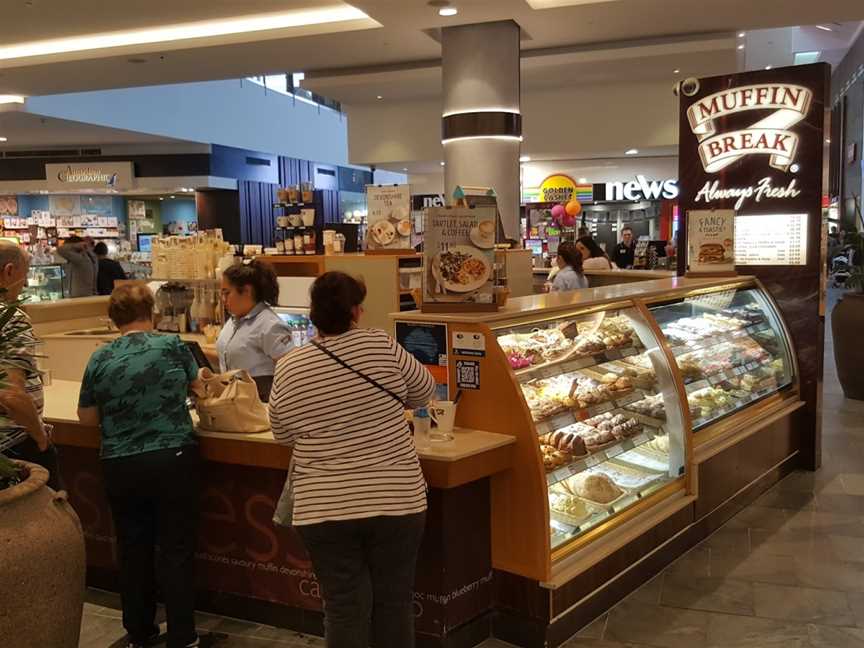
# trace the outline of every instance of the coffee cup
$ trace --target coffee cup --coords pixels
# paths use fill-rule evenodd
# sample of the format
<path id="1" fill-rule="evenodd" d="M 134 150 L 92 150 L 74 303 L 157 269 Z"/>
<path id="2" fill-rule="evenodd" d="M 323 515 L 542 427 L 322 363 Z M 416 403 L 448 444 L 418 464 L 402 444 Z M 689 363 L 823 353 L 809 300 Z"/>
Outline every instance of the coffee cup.
<path id="1" fill-rule="evenodd" d="M 436 423 L 436 428 L 432 430 L 432 440 L 448 441 L 453 439 L 457 404 L 452 401 L 435 401 L 430 405 L 429 410 L 432 420 Z M 440 437 L 436 439 L 436 433 Z"/>

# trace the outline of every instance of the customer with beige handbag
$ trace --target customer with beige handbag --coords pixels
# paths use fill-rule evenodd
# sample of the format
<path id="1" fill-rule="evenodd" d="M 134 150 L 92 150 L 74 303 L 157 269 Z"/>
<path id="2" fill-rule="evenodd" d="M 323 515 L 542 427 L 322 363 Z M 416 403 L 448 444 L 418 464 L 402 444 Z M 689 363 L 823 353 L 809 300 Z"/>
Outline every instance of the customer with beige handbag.
<path id="1" fill-rule="evenodd" d="M 204 367 L 198 371 L 201 386 L 196 392 L 197 397 L 196 407 L 199 418 L 199 427 L 204 430 L 248 434 L 263 432 L 269 430 L 270 426 L 267 408 L 260 400 L 256 383 L 245 369 L 216 374 Z"/>

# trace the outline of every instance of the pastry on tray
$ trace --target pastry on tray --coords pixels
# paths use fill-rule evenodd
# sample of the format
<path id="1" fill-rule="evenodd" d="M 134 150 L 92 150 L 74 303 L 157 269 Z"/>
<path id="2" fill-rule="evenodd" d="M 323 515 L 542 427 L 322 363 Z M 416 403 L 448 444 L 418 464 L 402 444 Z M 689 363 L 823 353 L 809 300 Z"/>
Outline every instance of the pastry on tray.
<path id="1" fill-rule="evenodd" d="M 612 481 L 609 477 L 602 473 L 596 472 L 597 473 L 580 474 L 573 477 L 564 482 L 565 489 L 570 491 L 572 494 L 590 501 L 596 502 L 602 504 L 607 504 L 617 499 L 623 495 L 624 491 Z"/>
<path id="2" fill-rule="evenodd" d="M 662 420 L 666 418 L 662 394 L 656 394 L 647 396 L 641 400 L 626 405 L 624 409 L 646 416 Z"/>
<path id="3" fill-rule="evenodd" d="M 562 493 L 550 492 L 549 495 L 550 509 L 554 511 L 578 519 L 586 518 L 591 512 L 585 502 L 571 495 Z"/>

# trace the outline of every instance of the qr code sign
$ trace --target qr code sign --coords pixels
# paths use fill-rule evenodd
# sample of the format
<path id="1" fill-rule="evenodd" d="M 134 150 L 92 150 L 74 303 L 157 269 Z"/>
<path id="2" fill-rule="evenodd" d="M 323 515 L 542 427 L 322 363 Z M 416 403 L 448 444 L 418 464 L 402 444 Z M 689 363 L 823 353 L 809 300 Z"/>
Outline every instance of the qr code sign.
<path id="1" fill-rule="evenodd" d="M 464 389 L 476 390 L 480 389 L 480 367 L 478 361 L 458 360 L 456 363 L 456 376 L 457 388 Z"/>

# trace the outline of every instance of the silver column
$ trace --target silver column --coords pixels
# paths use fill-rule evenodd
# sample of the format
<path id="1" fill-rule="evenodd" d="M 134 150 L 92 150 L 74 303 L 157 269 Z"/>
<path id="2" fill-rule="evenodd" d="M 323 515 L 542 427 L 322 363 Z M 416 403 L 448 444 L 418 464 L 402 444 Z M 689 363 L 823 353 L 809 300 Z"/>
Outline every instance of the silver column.
<path id="1" fill-rule="evenodd" d="M 497 194 L 504 232 L 510 238 L 519 239 L 519 217 L 520 191 L 519 162 L 521 137 L 520 90 L 520 28 L 514 21 L 502 21 L 443 28 L 442 33 L 443 71 L 443 104 L 442 123 L 445 170 L 445 190 L 449 199 L 457 185 L 492 187 Z"/>

